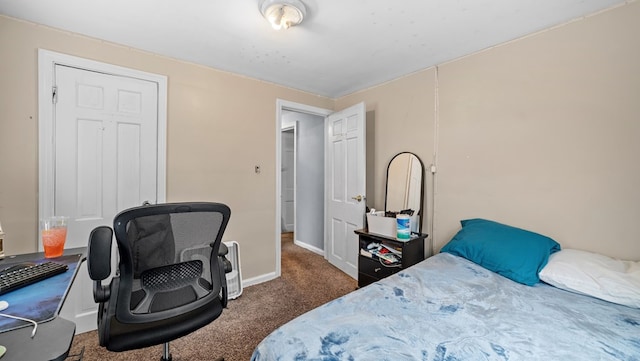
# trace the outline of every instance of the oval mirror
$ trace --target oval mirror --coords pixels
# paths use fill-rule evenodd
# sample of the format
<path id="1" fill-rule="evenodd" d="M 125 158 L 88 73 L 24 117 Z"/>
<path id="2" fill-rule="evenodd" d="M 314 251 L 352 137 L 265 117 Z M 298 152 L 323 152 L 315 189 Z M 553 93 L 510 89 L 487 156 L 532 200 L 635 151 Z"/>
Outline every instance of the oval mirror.
<path id="1" fill-rule="evenodd" d="M 402 152 L 393 157 L 388 166 L 387 171 L 385 202 L 385 211 L 390 212 L 397 212 L 409 210 L 413 210 L 413 215 L 417 217 L 417 229 L 417 233 L 421 233 L 423 196 L 423 174 L 424 170 L 422 162 L 415 154 L 408 152 Z"/>

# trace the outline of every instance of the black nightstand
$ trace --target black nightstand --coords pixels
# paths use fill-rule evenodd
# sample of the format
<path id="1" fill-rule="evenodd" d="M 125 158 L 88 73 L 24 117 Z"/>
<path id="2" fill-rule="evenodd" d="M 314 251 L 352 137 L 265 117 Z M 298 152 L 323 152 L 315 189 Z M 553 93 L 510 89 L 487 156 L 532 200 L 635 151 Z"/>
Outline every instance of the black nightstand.
<path id="1" fill-rule="evenodd" d="M 359 245 L 360 253 L 358 259 L 358 286 L 363 287 L 369 284 L 389 276 L 417 263 L 424 260 L 424 240 L 429 236 L 426 234 L 412 235 L 411 239 L 407 241 L 400 241 L 394 238 L 372 233 L 369 233 L 367 229 L 354 230 L 359 237 Z M 395 263 L 387 264 L 369 251 L 368 246 L 373 243 L 382 244 L 392 248 L 399 252 L 398 256 L 401 260 Z"/>

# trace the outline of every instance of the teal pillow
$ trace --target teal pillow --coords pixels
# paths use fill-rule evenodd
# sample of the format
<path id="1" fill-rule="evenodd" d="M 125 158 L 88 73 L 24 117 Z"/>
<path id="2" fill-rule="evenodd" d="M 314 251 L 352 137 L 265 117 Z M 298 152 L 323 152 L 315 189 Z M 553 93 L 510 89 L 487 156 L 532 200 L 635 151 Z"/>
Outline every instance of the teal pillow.
<path id="1" fill-rule="evenodd" d="M 555 252 L 560 250 L 560 245 L 551 238 L 529 231 L 484 219 L 461 220 L 462 228 L 440 251 L 460 256 L 512 280 L 527 285 L 534 285 L 540 281 L 538 274 L 547 263 L 550 255 Z"/>

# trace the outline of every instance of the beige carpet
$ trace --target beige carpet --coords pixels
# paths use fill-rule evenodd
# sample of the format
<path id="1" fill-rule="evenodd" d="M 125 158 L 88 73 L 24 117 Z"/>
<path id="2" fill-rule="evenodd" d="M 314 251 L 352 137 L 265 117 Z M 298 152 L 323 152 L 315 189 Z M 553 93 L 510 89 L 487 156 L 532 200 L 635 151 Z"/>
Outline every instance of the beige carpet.
<path id="1" fill-rule="evenodd" d="M 174 361 L 196 360 L 201 361 L 212 360 L 223 355 L 226 361 L 248 361 L 254 349 L 261 340 L 279 326 L 307 311 L 356 289 L 358 282 L 331 265 L 321 256 L 293 244 L 289 235 L 284 235 L 282 246 L 282 277 L 275 280 L 244 288 L 242 295 L 238 298 L 229 302 L 228 307 L 217 320 L 205 327 L 181 339 L 171 342 L 171 352 Z M 118 353 L 110 352 L 98 345 L 98 336 L 96 331 L 76 335 L 70 354 L 76 354 L 84 347 L 84 361 L 118 360 L 123 361 L 158 361 L 162 353 L 162 346 L 156 346 L 144 349 Z"/>

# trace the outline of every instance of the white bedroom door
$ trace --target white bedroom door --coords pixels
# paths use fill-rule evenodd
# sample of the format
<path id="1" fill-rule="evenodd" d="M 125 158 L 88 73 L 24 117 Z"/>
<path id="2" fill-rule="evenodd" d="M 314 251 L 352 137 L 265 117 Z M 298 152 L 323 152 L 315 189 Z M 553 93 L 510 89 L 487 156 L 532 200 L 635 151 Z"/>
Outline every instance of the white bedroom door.
<path id="1" fill-rule="evenodd" d="M 327 116 L 325 123 L 327 139 L 326 143 L 325 180 L 326 217 L 325 221 L 326 257 L 332 264 L 352 277 L 357 279 L 358 238 L 354 231 L 363 227 L 366 208 L 366 140 L 365 103 L 361 103 Z"/>
<path id="2" fill-rule="evenodd" d="M 64 248 L 85 247 L 91 230 L 97 226 L 106 225 L 112 226 L 114 216 L 124 209 L 141 204 L 145 201 L 157 203 L 158 190 L 158 83 L 125 76 L 112 75 L 56 64 L 54 68 L 53 143 L 53 214 L 69 217 L 67 241 Z M 84 262 L 61 310 L 61 316 L 75 322 L 78 333 L 96 329 L 97 306 L 92 297 L 92 284 Z M 112 257 L 112 270 L 115 270 L 115 257 Z"/>
<path id="3" fill-rule="evenodd" d="M 98 73 L 90 71 L 57 65 L 55 69 L 57 101 L 55 105 L 54 145 L 55 153 L 55 192 L 54 214 L 69 216 L 68 233 L 66 248 L 86 246 L 91 229 L 101 225 L 112 225 L 114 216 L 120 211 L 147 202 L 156 203 L 157 185 L 157 84 L 147 81 Z M 92 284 L 84 264 L 65 304 L 63 315 L 76 322 L 78 333 L 95 328 L 97 306 L 92 297 Z"/>
<path id="4" fill-rule="evenodd" d="M 157 84 L 147 81 L 98 73 L 65 66 L 57 65 L 55 69 L 57 96 L 54 133 L 55 141 L 55 201 L 54 206 L 55 214 L 69 217 L 67 248 L 87 246 L 87 235 L 94 228 L 101 225 L 112 225 L 114 216 L 121 210 L 139 205 L 146 201 L 156 204 L 157 142 Z"/>

